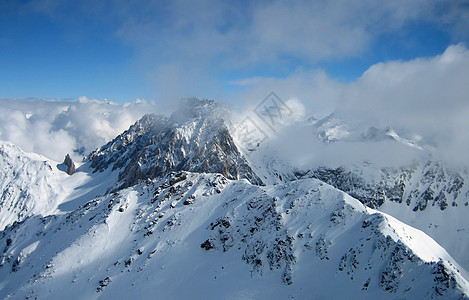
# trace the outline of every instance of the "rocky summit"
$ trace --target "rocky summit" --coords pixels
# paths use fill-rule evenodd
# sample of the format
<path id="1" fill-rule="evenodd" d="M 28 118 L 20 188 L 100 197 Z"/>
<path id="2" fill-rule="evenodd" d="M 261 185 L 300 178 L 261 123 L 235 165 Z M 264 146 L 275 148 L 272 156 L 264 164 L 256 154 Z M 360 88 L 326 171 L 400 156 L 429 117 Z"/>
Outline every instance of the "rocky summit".
<path id="1" fill-rule="evenodd" d="M 246 179 L 253 184 L 262 184 L 261 180 L 252 170 L 236 146 L 223 118 L 225 111 L 223 107 L 212 100 L 202 100 L 190 98 L 182 101 L 180 108 L 169 117 L 148 114 L 134 124 L 126 131 L 104 146 L 89 155 L 92 168 L 96 171 L 102 171 L 108 168 L 120 169 L 119 178 L 122 183 L 121 187 L 128 187 L 148 178 L 159 177 L 172 171 L 187 171 L 203 173 L 220 173 L 229 179 Z"/>

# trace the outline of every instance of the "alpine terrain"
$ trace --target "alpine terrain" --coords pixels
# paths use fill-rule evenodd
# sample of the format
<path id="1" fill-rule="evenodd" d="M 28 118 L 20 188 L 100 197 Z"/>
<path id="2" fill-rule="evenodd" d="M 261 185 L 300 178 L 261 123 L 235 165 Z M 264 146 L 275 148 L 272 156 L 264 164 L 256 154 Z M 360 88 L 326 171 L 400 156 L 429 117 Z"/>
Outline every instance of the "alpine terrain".
<path id="1" fill-rule="evenodd" d="M 0 143 L 0 297 L 17 299 L 30 298 L 124 298 L 137 297 L 164 299 L 313 299 L 320 298 L 419 299 L 430 298 L 469 299 L 469 223 L 466 218 L 469 211 L 469 176 L 466 168 L 454 169 L 437 160 L 422 160 L 406 167 L 382 168 L 372 164 L 352 164 L 340 166 L 297 167 L 269 151 L 269 140 L 255 149 L 245 150 L 231 133 L 232 122 L 227 108 L 211 100 L 190 98 L 182 101 L 179 109 L 170 115 L 146 114 L 126 131 L 74 164 L 66 152 L 64 162 L 55 162 L 43 156 L 25 152 L 9 142 Z M 332 115 L 322 120 L 307 120 L 301 125 L 316 139 L 324 144 L 359 140 L 365 143 L 383 139 L 413 148 L 423 148 L 417 143 L 401 137 L 390 128 L 372 128 L 360 133 Z"/>

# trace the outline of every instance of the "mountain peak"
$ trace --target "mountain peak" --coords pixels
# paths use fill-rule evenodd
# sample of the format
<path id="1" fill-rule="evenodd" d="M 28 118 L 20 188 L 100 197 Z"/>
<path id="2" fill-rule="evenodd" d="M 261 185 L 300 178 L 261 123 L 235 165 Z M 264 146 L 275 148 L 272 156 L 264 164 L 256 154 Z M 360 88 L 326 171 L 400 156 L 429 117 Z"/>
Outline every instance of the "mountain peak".
<path id="1" fill-rule="evenodd" d="M 108 168 L 120 169 L 119 178 L 121 182 L 120 188 L 131 186 L 149 178 L 158 178 L 170 172 L 186 171 L 208 173 L 219 173 L 230 179 L 246 179 L 254 184 L 263 184 L 258 176 L 254 174 L 248 163 L 236 146 L 225 123 L 224 107 L 212 100 L 193 98 L 188 98 L 181 101 L 181 107 L 168 118 L 162 116 L 146 115 L 127 130 L 106 145 L 92 153 L 89 157 L 92 167 L 97 171 L 102 171 Z"/>

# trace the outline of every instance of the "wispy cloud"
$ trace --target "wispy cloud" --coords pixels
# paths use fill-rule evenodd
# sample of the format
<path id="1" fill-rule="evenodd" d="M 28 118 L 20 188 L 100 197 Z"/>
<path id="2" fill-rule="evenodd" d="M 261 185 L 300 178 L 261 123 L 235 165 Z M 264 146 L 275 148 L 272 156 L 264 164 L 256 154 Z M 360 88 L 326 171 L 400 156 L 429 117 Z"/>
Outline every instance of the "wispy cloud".
<path id="1" fill-rule="evenodd" d="M 79 35 L 91 24 L 109 34 L 134 50 L 135 56 L 132 63 L 146 78 L 152 94 L 162 98 L 180 91 L 176 96 L 206 95 L 209 86 L 216 96 L 224 89 L 227 77 L 240 79 L 244 76 L 253 76 L 279 72 L 285 77 L 298 67 L 303 65 L 307 70 L 319 62 L 370 55 L 377 39 L 384 34 L 394 34 L 402 36 L 415 24 L 424 24 L 450 34 L 456 40 L 469 40 L 467 32 L 469 8 L 465 1 L 446 1 L 404 0 L 380 2 L 369 0 L 345 1 L 281 1 L 229 2 L 212 0 L 204 1 L 177 0 L 173 1 L 82 1 L 75 3 L 52 0 L 29 1 L 26 8 L 49 15 L 54 21 L 69 28 L 66 32 L 69 36 Z"/>
<path id="2" fill-rule="evenodd" d="M 468 153 L 469 149 L 469 104 L 467 97 L 469 90 L 469 77 L 465 75 L 469 69 L 469 50 L 462 45 L 450 46 L 443 54 L 431 58 L 414 60 L 406 62 L 397 62 L 381 63 L 373 66 L 356 82 L 346 87 L 344 91 L 344 96 L 340 103 L 340 111 L 342 116 L 356 120 L 368 120 L 376 124 L 385 125 L 391 125 L 401 133 L 410 135 L 417 133 L 426 138 L 425 142 L 436 147 L 438 153 L 451 160 L 462 160 L 469 161 L 464 153 Z"/>

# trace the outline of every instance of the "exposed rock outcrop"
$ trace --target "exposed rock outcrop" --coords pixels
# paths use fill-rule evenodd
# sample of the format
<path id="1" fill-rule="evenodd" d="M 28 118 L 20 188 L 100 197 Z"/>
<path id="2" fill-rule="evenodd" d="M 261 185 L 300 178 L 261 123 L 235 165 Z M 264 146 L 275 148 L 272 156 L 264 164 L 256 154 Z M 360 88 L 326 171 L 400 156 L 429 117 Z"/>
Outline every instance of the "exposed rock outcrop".
<path id="1" fill-rule="evenodd" d="M 68 175 L 72 175 L 76 172 L 76 168 L 74 163 L 69 154 L 68 153 L 65 157 L 63 164 L 66 168 L 66 172 Z"/>

